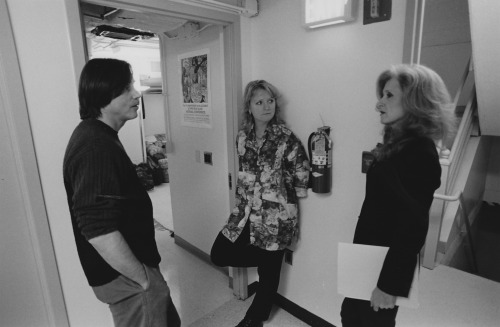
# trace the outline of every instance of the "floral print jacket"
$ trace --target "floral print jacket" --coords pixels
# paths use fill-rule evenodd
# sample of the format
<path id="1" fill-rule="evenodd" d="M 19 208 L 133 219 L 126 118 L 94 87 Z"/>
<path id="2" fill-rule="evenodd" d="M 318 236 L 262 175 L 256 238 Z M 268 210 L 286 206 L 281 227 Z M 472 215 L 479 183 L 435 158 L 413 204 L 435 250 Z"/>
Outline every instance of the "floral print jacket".
<path id="1" fill-rule="evenodd" d="M 248 134 L 244 130 L 239 131 L 236 143 L 239 160 L 239 169 L 236 193 L 236 204 L 222 232 L 229 239 L 234 242 L 240 235 L 246 223 L 250 218 L 250 240 L 253 245 L 266 250 L 281 250 L 290 245 L 298 230 L 298 197 L 306 197 L 309 174 L 309 162 L 305 151 L 300 141 L 288 128 L 281 124 L 269 124 L 266 130 L 263 143 L 259 146 L 253 127 Z"/>

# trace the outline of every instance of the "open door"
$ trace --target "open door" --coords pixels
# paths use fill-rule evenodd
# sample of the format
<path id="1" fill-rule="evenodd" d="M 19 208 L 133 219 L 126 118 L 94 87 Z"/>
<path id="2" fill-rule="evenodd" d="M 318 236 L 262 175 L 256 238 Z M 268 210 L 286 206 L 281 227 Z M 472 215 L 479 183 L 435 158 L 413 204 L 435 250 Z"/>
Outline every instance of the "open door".
<path id="1" fill-rule="evenodd" d="M 169 167 L 173 173 L 170 177 L 172 196 L 172 207 L 176 236 L 205 253 L 209 254 L 212 243 L 230 211 L 230 201 L 231 193 L 228 181 L 229 170 L 227 145 L 233 139 L 232 132 L 227 130 L 226 123 L 228 116 L 226 110 L 223 41 L 222 26 L 211 25 L 191 38 L 162 38 L 163 60 L 166 64 L 166 85 L 168 96 L 168 113 L 172 142 L 172 148 L 168 155 L 169 159 Z"/>
<path id="2" fill-rule="evenodd" d="M 237 111 L 235 89 L 240 83 L 234 82 L 236 73 L 232 64 L 236 61 L 233 52 L 234 37 L 229 29 L 220 25 L 214 25 L 206 27 L 193 37 L 161 38 L 163 56 L 162 60 L 166 65 L 166 86 L 168 94 L 168 113 L 172 142 L 172 150 L 169 154 L 169 165 L 174 173 L 171 175 L 172 205 L 176 242 L 187 244 L 202 252 L 201 254 L 208 257 L 213 241 L 227 218 L 234 203 L 234 189 L 230 183 L 234 183 L 237 162 L 234 149 L 235 131 L 237 131 Z M 239 269 L 235 268 L 231 271 L 233 292 L 239 298 L 244 299 L 248 297 L 248 281 L 246 268 Z M 190 94 L 191 83 L 200 84 L 202 89 L 199 94 Z M 196 69 L 207 69 L 202 74 Z"/>

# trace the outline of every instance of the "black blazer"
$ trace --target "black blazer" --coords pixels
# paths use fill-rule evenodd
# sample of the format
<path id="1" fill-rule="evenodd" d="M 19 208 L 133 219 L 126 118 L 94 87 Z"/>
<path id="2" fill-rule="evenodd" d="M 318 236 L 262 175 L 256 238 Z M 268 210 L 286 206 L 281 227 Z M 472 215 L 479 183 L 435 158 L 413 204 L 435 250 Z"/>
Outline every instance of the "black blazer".
<path id="1" fill-rule="evenodd" d="M 407 297 L 412 282 L 414 270 L 417 262 L 417 256 L 423 246 L 428 229 L 429 211 L 433 198 L 434 191 L 440 186 L 441 169 L 435 143 L 429 138 L 421 137 L 410 140 L 401 151 L 382 161 L 374 161 L 367 172 L 366 191 L 365 197 L 354 235 L 354 243 L 389 247 L 377 285 L 379 289 L 391 295 Z"/>

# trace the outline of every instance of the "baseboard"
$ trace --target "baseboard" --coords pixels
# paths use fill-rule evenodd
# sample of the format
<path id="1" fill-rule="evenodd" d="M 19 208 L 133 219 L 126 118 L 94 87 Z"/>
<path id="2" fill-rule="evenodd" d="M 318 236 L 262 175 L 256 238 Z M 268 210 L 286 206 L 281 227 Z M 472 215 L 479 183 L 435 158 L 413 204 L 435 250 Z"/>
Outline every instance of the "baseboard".
<path id="1" fill-rule="evenodd" d="M 275 304 L 302 321 L 307 324 L 311 326 L 320 327 L 336 327 L 332 324 L 303 308 L 279 294 L 278 293 L 275 300 Z"/>
<path id="2" fill-rule="evenodd" d="M 321 327 L 335 327 L 335 326 L 303 308 L 279 294 L 276 295 L 275 304 L 310 326 Z M 185 240 L 175 234 L 174 237 L 174 242 L 181 247 L 225 274 L 229 276 L 229 287 L 232 288 L 233 279 L 229 275 L 229 271 L 227 267 L 220 267 L 213 265 L 210 259 L 210 256 Z M 248 286 L 248 291 L 249 297 L 255 293 L 258 286 L 257 280 Z"/>

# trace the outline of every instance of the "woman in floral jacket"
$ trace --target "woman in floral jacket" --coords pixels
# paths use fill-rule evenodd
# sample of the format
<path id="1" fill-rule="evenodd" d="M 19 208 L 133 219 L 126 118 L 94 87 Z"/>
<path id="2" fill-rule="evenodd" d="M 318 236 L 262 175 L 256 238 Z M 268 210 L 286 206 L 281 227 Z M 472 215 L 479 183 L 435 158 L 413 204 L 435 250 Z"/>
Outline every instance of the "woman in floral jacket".
<path id="1" fill-rule="evenodd" d="M 244 99 L 243 125 L 238 134 L 236 143 L 239 162 L 239 171 L 236 194 L 236 204 L 227 222 L 213 244 L 211 255 L 212 262 L 219 266 L 248 267 L 258 267 L 259 285 L 254 299 L 244 318 L 236 327 L 263 326 L 263 321 L 268 319 L 279 283 L 281 265 L 285 248 L 290 245 L 298 230 L 298 197 L 306 197 L 309 174 L 309 162 L 305 151 L 299 139 L 284 124 L 279 118 L 278 94 L 274 86 L 263 80 L 249 82 L 245 90 Z"/>

